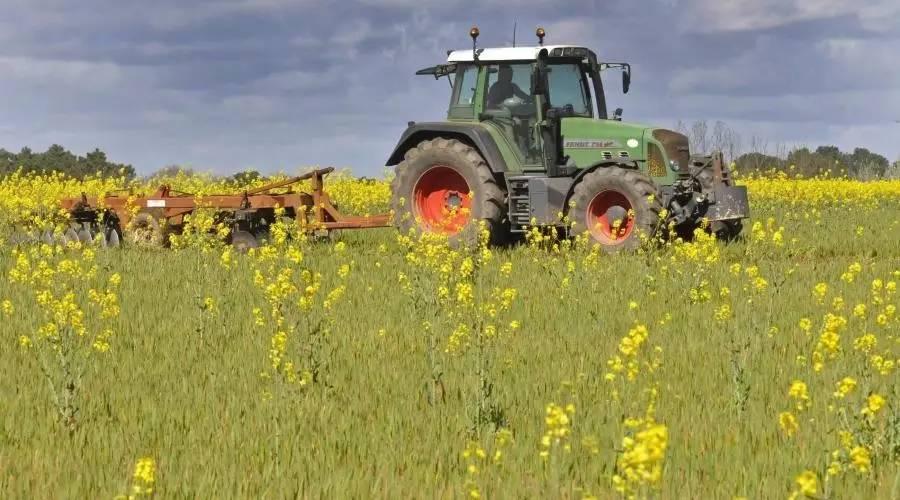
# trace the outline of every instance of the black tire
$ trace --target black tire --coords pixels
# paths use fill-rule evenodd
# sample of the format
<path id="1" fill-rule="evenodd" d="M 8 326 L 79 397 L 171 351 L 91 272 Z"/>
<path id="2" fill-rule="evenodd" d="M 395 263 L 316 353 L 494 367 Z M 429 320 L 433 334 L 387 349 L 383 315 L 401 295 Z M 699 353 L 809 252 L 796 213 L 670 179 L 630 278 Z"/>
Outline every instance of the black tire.
<path id="1" fill-rule="evenodd" d="M 714 174 L 712 166 L 712 157 L 708 155 L 696 155 L 691 157 L 690 173 L 697 181 L 703 191 L 711 191 L 714 186 Z M 729 219 L 731 220 L 714 221 L 710 223 L 708 230 L 715 235 L 717 239 L 727 242 L 734 241 L 740 234 L 743 227 L 742 219 Z M 722 164 L 723 176 L 722 182 L 727 186 L 733 185 L 733 181 L 729 166 Z M 697 225 L 691 225 L 686 228 L 680 228 L 679 233 L 685 239 L 690 240 Z"/>
<path id="2" fill-rule="evenodd" d="M 652 239 L 660 225 L 660 214 L 663 208 L 658 186 L 647 176 L 636 170 L 618 167 L 601 167 L 587 174 L 576 184 L 569 202 L 569 215 L 574 224 L 573 229 L 576 234 L 586 233 L 606 251 L 634 250 L 641 246 L 642 242 L 641 234 Z M 613 217 L 627 225 L 618 232 L 605 229 L 598 223 L 600 212 L 608 219 Z M 625 207 L 618 201 L 624 198 L 631 207 Z M 633 209 L 633 216 L 629 219 L 627 213 L 628 208 Z M 602 213 L 605 203 L 610 206 Z M 625 229 L 630 222 L 630 228 Z"/>
<path id="3" fill-rule="evenodd" d="M 231 238 L 231 243 L 235 250 L 241 253 L 245 253 L 254 248 L 258 248 L 260 244 L 257 238 L 252 233 L 245 231 L 237 230 L 232 233 Z"/>
<path id="4" fill-rule="evenodd" d="M 394 215 L 393 224 L 403 233 L 443 232 L 419 215 L 420 209 L 415 197 L 417 186 L 426 174 L 433 175 L 440 169 L 449 169 L 462 178 L 472 194 L 469 218 L 461 227 L 453 227 L 447 231 L 451 244 L 473 245 L 478 241 L 478 221 L 484 221 L 490 234 L 490 242 L 495 245 L 507 240 L 509 232 L 504 191 L 500 188 L 486 162 L 476 149 L 455 139 L 436 138 L 420 142 L 417 146 L 406 151 L 404 159 L 396 168 L 391 187 L 392 193 L 391 207 Z"/>

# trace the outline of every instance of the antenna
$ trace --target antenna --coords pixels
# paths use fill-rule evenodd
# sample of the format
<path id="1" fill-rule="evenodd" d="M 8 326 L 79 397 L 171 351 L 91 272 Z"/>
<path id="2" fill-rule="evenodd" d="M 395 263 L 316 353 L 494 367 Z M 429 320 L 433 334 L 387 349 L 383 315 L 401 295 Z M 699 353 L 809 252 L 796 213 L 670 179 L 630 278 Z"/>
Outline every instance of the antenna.
<path id="1" fill-rule="evenodd" d="M 516 46 L 516 41 L 517 23 L 517 19 L 516 21 L 515 19 L 514 24 L 513 42 L 512 44 L 515 49 Z"/>

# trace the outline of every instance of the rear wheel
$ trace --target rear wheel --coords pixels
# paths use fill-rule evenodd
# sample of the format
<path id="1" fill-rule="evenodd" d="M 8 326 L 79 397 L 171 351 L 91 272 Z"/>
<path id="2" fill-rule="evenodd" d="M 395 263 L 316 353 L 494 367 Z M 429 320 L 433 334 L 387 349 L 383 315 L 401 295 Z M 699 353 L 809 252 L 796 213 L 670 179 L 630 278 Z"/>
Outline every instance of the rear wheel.
<path id="1" fill-rule="evenodd" d="M 406 152 L 404 161 L 397 166 L 392 186 L 392 208 L 394 215 L 394 224 L 401 232 L 434 233 L 446 235 L 452 243 L 475 244 L 478 240 L 479 221 L 484 221 L 492 243 L 503 242 L 509 231 L 505 220 L 506 206 L 503 192 L 499 187 L 484 159 L 474 148 L 455 139 L 436 138 L 423 141 Z"/>
<path id="2" fill-rule="evenodd" d="M 618 167 L 602 167 L 585 175 L 574 188 L 570 203 L 569 214 L 574 223 L 575 233 L 586 233 L 606 251 L 633 250 L 641 246 L 641 234 L 652 238 L 659 225 L 659 215 L 662 209 L 658 188 L 651 179 L 637 171 Z"/>

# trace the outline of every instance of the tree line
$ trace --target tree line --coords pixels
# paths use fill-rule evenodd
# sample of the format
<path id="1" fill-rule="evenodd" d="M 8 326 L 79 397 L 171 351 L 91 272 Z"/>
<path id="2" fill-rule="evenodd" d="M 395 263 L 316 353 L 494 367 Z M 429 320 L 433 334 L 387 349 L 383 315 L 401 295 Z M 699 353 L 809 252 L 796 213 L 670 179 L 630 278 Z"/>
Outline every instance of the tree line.
<path id="1" fill-rule="evenodd" d="M 855 148 L 851 151 L 841 151 L 837 146 L 829 145 L 818 146 L 814 149 L 804 146 L 789 148 L 783 144 L 772 145 L 757 137 L 751 137 L 747 144 L 743 143 L 740 135 L 723 122 L 717 121 L 710 127 L 705 120 L 694 121 L 690 126 L 678 121 L 675 129 L 689 137 L 691 151 L 704 152 L 719 150 L 724 152 L 727 158 L 734 163 L 739 173 L 750 174 L 766 174 L 772 172 L 783 172 L 789 176 L 813 177 L 819 175 L 845 175 L 852 178 L 863 180 L 886 178 L 900 178 L 900 158 L 891 163 L 887 157 L 864 148 Z"/>
<path id="2" fill-rule="evenodd" d="M 26 146 L 17 153 L 13 153 L 4 149 L 0 148 L 0 177 L 20 170 L 26 173 L 43 173 L 60 172 L 77 179 L 95 175 L 106 176 L 124 176 L 129 179 L 135 178 L 136 172 L 132 165 L 112 162 L 108 160 L 106 153 L 97 148 L 83 156 L 79 156 L 74 154 L 60 145 L 53 144 L 44 152 L 35 152 Z"/>
<path id="3" fill-rule="evenodd" d="M 790 176 L 843 175 L 862 180 L 882 178 L 900 178 L 900 159 L 892 163 L 884 156 L 864 148 L 856 148 L 852 151 L 841 151 L 837 146 L 829 145 L 815 148 L 801 147 L 790 149 L 780 144 L 772 147 L 766 142 L 754 137 L 745 146 L 737 133 L 720 120 L 711 127 L 702 119 L 688 126 L 681 122 L 676 123 L 675 129 L 689 137 L 691 152 L 723 151 L 728 159 L 733 162 L 740 173 L 749 174 L 766 174 L 772 172 L 783 172 Z M 109 161 L 105 152 L 97 148 L 83 156 L 76 155 L 59 145 L 54 144 L 44 152 L 35 152 L 26 147 L 16 154 L 0 148 L 0 177 L 17 171 L 41 173 L 60 172 L 78 180 L 93 175 L 110 176 L 124 176 L 128 179 L 135 179 L 136 173 L 132 165 Z M 264 176 L 257 171 L 249 170 L 230 175 L 229 179 L 243 186 Z M 191 173 L 190 169 L 175 165 L 163 167 L 147 177 L 162 177 L 180 172 Z"/>

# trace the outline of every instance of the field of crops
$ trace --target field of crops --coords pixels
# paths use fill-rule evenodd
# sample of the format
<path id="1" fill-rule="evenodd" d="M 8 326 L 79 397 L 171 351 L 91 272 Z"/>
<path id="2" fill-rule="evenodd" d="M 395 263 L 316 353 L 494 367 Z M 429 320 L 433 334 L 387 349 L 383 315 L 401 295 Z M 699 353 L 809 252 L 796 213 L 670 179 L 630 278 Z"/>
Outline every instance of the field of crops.
<path id="1" fill-rule="evenodd" d="M 606 255 L 579 241 L 561 241 L 539 230 L 511 248 L 451 248 L 438 240 L 409 238 L 388 229 L 345 232 L 326 242 L 291 236 L 291 226 L 275 226 L 269 245 L 248 255 L 236 254 L 207 233 L 212 220 L 201 215 L 171 249 L 13 246 L 7 237 L 20 226 L 55 225 L 53 199 L 120 188 L 122 180 L 69 181 L 58 177 L 11 176 L 0 183 L 0 498 L 280 498 L 293 497 L 410 498 L 897 498 L 900 493 L 900 316 L 897 312 L 900 271 L 900 181 L 748 179 L 753 213 L 741 240 L 727 245 L 700 235 L 694 243 L 671 242 L 631 254 Z M 388 184 L 343 178 L 327 186 L 344 210 L 362 214 L 384 211 L 389 197 Z M 233 189 L 207 178 L 170 178 L 177 189 L 198 193 Z"/>

